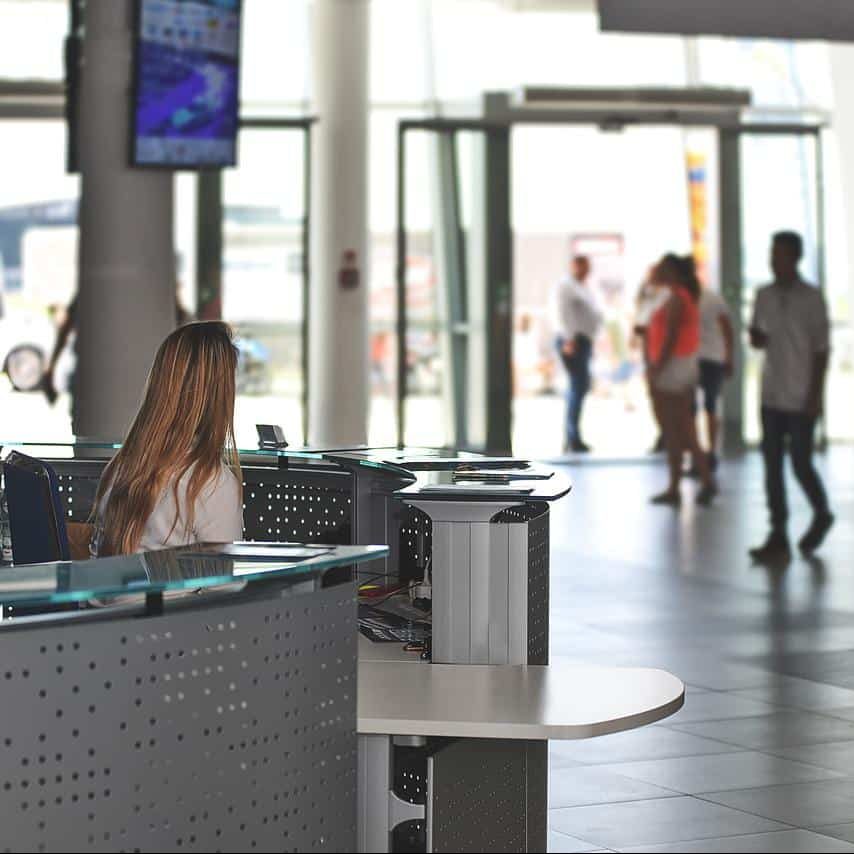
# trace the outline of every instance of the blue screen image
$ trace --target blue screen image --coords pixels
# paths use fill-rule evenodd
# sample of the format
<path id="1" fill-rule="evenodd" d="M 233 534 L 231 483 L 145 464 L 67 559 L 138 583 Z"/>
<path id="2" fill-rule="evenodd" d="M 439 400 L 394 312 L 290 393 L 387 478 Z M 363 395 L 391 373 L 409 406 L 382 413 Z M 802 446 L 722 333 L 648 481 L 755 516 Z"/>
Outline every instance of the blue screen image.
<path id="1" fill-rule="evenodd" d="M 140 0 L 134 115 L 133 159 L 135 164 L 182 167 L 235 165 L 236 160 L 236 141 L 238 118 L 240 39 L 240 0 Z"/>

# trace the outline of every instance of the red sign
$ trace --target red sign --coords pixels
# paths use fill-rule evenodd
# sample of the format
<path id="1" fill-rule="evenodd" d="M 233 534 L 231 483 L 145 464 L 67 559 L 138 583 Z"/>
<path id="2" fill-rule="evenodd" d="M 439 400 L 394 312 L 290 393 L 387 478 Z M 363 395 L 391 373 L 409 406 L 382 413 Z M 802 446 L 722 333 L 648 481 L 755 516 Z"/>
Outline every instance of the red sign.
<path id="1" fill-rule="evenodd" d="M 358 287 L 360 282 L 360 272 L 358 267 L 356 250 L 345 250 L 342 254 L 342 260 L 338 275 L 338 284 L 341 289 L 354 289 Z"/>

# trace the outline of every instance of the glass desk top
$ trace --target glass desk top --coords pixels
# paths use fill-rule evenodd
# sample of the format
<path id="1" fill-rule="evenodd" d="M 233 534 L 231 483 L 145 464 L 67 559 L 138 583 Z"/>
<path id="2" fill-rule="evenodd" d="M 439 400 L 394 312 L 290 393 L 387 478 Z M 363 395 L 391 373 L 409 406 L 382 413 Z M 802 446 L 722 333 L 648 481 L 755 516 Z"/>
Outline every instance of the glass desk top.
<path id="1" fill-rule="evenodd" d="M 389 550 L 387 546 L 333 546 L 294 544 L 247 543 L 243 544 L 203 544 L 123 556 L 0 568 L 0 604 L 61 604 L 96 599 L 105 600 L 130 594 L 146 594 L 203 589 L 238 582 L 248 582 L 278 578 L 300 581 L 321 576 L 332 567 L 357 564 L 386 556 Z"/>
<path id="2" fill-rule="evenodd" d="M 440 466 L 413 466 L 414 482 L 396 491 L 395 495 L 406 500 L 431 501 L 454 501 L 505 502 L 509 500 L 530 501 L 555 501 L 567 495 L 572 489 L 572 484 L 565 472 L 522 461 L 485 458 L 467 461 L 461 460 L 452 465 Z"/>
<path id="3" fill-rule="evenodd" d="M 447 450 L 418 447 L 402 449 L 394 447 L 377 447 L 361 446 L 312 448 L 308 447 L 264 448 L 257 447 L 238 448 L 238 452 L 241 458 L 259 457 L 271 459 L 313 461 L 362 466 L 375 469 L 385 469 L 394 474 L 400 474 L 407 460 L 423 460 L 442 459 Z M 18 449 L 31 455 L 55 459 L 91 458 L 98 459 L 108 458 L 121 447 L 121 443 L 81 438 L 56 442 L 0 440 L 0 455 L 4 456 L 9 450 Z M 460 453 L 459 458 L 475 458 L 474 454 Z"/>
<path id="4" fill-rule="evenodd" d="M 121 443 L 89 439 L 79 438 L 73 440 L 52 442 L 40 441 L 28 441 L 0 440 L 0 449 L 6 450 L 15 449 L 29 449 L 33 455 L 38 455 L 37 451 L 55 457 L 65 457 L 72 458 L 78 454 L 85 455 L 90 454 L 96 458 L 106 457 L 121 448 Z M 239 448 L 238 452 L 241 456 L 248 455 L 271 457 L 322 459 L 324 452 L 308 448 Z"/>
<path id="5" fill-rule="evenodd" d="M 289 447 L 285 448 L 238 448 L 241 460 L 248 461 L 251 457 L 261 458 L 331 464 L 349 468 L 381 470 L 393 476 L 414 480 L 413 470 L 439 468 L 451 468 L 463 461 L 481 460 L 482 464 L 525 466 L 528 461 L 516 460 L 493 460 L 463 451 L 448 457 L 448 449 L 417 447 L 398 448 L 392 447 L 351 446 L 336 448 Z M 73 440 L 54 442 L 0 441 L 0 459 L 11 450 L 16 449 L 33 456 L 51 459 L 107 459 L 121 447 L 120 443 L 82 438 Z"/>
<path id="6" fill-rule="evenodd" d="M 405 500 L 416 496 L 441 500 L 502 500 L 513 494 L 523 500 L 556 500 L 570 492 L 571 483 L 566 474 L 558 470 L 548 469 L 524 459 L 487 457 L 467 452 L 460 452 L 450 456 L 447 449 L 354 446 L 339 448 L 239 448 L 242 461 L 249 465 L 252 458 L 262 458 L 300 461 L 304 464 L 335 466 L 355 471 L 370 471 L 379 472 L 398 481 L 393 488 L 396 494 Z M 106 459 L 119 448 L 121 444 L 80 438 L 74 441 L 52 443 L 0 442 L 0 456 L 14 448 L 20 448 L 26 453 L 51 459 Z M 468 486 L 453 481 L 451 473 L 472 468 L 483 471 L 485 483 L 476 486 L 474 478 L 468 478 Z M 486 476 L 490 471 L 514 473 L 507 483 L 500 484 L 500 478 Z"/>

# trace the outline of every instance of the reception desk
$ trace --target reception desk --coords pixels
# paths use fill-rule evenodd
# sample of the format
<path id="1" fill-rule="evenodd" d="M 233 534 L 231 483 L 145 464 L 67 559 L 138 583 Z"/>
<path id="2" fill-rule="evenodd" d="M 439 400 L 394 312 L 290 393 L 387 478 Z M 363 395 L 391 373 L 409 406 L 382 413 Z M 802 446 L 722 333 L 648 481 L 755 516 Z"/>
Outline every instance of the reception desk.
<path id="1" fill-rule="evenodd" d="M 0 701 L 4 721 L 0 750 L 0 849 L 19 851 L 247 851 L 353 851 L 356 846 L 356 700 L 357 646 L 356 591 L 347 568 L 384 557 L 384 547 L 283 548 L 281 560 L 222 554 L 222 546 L 204 546 L 98 560 L 7 568 L 0 571 L 0 602 L 31 607 L 86 602 L 82 610 L 0 622 Z"/>
<path id="2" fill-rule="evenodd" d="M 118 791 L 140 819 L 131 828 L 150 827 L 150 850 L 277 850 L 444 851 L 544 851 L 547 837 L 548 738 L 585 738 L 647 724 L 673 713 L 684 701 L 684 688 L 677 678 L 657 670 L 571 669 L 549 660 L 550 505 L 571 492 L 567 474 L 526 461 L 412 449 L 356 449 L 241 450 L 246 540 L 331 545 L 333 550 L 272 577 L 259 577 L 238 592 L 228 574 L 214 582 L 218 592 L 171 601 L 137 567 L 115 596 L 144 585 L 149 605 L 137 604 L 133 613 L 88 617 L 78 625 L 93 633 L 86 647 L 110 650 L 107 660 L 80 657 L 82 672 L 59 689 L 94 692 L 93 712 L 80 700 L 67 720 L 79 733 L 87 720 L 112 737 L 117 726 L 133 727 L 132 751 L 143 779 L 138 792 L 104 783 L 102 763 L 87 762 L 74 772 L 98 781 L 77 792 L 99 806 L 85 840 L 88 846 L 123 847 L 129 820 L 118 824 L 102 808 Z M 359 640 L 359 715 L 355 720 L 356 634 L 353 587 L 340 569 L 358 563 L 357 572 L 376 589 L 406 591 L 412 582 L 431 597 L 431 644 L 421 659 L 396 644 Z M 98 478 L 117 446 L 82 442 L 23 450 L 50 461 L 58 473 L 68 520 L 89 519 Z M 49 668 L 61 666 L 78 624 L 72 621 L 62 638 L 33 643 L 19 654 L 45 668 L 40 684 L 50 691 Z M 201 785 L 203 794 L 167 828 L 157 823 L 158 785 L 183 807 Z M 123 685 L 124 703 L 101 724 L 105 682 Z M 223 676 L 181 663 L 188 656 L 230 661 Z M 9 820 L 24 801 L 31 810 L 33 791 L 19 789 L 0 818 Z M 59 811 L 57 824 L 36 823 L 31 832 L 59 834 L 66 819 Z M 56 789 L 35 803 L 58 797 L 68 778 L 51 767 Z M 30 743 L 14 762 L 52 755 Z M 73 570 L 83 598 L 90 598 L 83 563 Z M 94 759 L 106 754 L 105 744 L 81 743 Z M 205 697 L 214 696 L 214 720 L 192 727 L 211 709 Z M 121 675 L 102 681 L 101 668 L 115 670 L 117 655 Z M 232 654 L 231 644 L 249 630 L 251 656 L 242 640 Z M 173 715 L 165 732 L 157 708 Z M 280 704 L 283 716 L 258 715 Z M 282 611 L 284 599 L 299 601 L 299 606 Z M 32 785 L 32 764 L 23 779 Z M 53 715 L 64 708 L 44 705 Z"/>

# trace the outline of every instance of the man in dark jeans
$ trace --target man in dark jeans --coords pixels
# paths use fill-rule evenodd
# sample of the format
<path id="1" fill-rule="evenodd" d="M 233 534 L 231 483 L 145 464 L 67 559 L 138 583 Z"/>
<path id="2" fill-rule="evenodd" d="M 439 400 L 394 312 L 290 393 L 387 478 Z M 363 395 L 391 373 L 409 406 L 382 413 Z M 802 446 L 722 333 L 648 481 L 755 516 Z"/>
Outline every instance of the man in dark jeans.
<path id="1" fill-rule="evenodd" d="M 813 464 L 814 428 L 822 410 L 825 380 L 830 348 L 830 337 L 827 307 L 819 289 L 803 281 L 798 270 L 803 251 L 801 236 L 793 232 L 781 232 L 774 235 L 771 254 L 774 282 L 758 291 L 750 330 L 751 344 L 765 352 L 762 386 L 762 444 L 771 530 L 765 544 L 751 551 L 752 558 L 761 562 L 788 560 L 791 554 L 787 531 L 788 511 L 784 475 L 784 458 L 787 438 L 794 473 L 811 505 L 814 514 L 812 523 L 799 542 L 800 551 L 809 555 L 821 545 L 834 521 L 821 480 Z"/>
<path id="2" fill-rule="evenodd" d="M 578 332 L 568 346 L 565 338 L 558 342 L 560 357 L 568 376 L 568 380 L 564 452 L 589 453 L 590 447 L 581 439 L 580 420 L 584 400 L 591 387 L 591 377 L 590 364 L 592 356 L 592 340 L 585 335 Z"/>
<path id="3" fill-rule="evenodd" d="M 591 363 L 593 348 L 593 341 L 602 321 L 602 314 L 587 283 L 591 270 L 590 260 L 585 256 L 578 255 L 572 259 L 570 277 L 558 283 L 556 292 L 555 307 L 557 330 L 557 350 L 568 376 L 564 453 L 570 451 L 578 453 L 587 453 L 591 449 L 581 438 L 580 424 L 583 402 L 591 386 Z"/>

